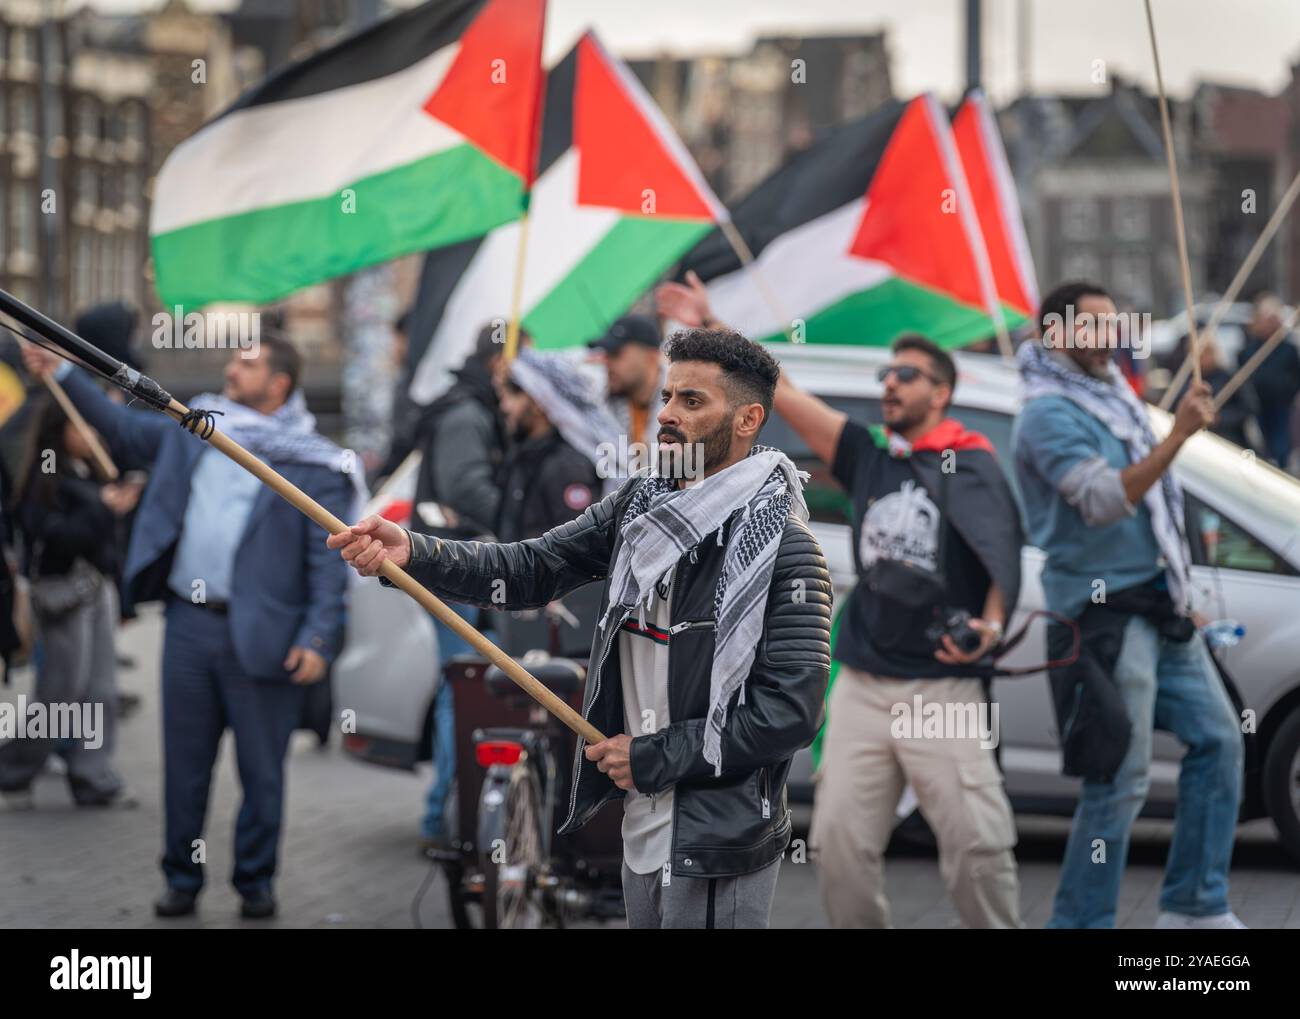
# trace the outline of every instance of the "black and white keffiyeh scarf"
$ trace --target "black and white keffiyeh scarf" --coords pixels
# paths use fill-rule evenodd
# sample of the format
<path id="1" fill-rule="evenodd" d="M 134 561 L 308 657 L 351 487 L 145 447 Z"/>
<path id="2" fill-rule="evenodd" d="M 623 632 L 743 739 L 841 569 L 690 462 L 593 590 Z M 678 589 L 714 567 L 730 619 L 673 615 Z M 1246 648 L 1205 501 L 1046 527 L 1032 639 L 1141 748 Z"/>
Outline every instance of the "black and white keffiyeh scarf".
<path id="1" fill-rule="evenodd" d="M 562 354 L 521 349 L 510 364 L 509 372 L 512 380 L 535 401 L 567 443 L 598 466 L 601 462 L 600 447 L 608 442 L 609 436 L 618 434 L 616 421 L 575 364 Z"/>
<path id="2" fill-rule="evenodd" d="M 1108 379 L 1100 379 L 1066 365 L 1038 342 L 1026 341 L 1017 351 L 1017 361 L 1022 381 L 1022 396 L 1025 401 L 1048 395 L 1059 395 L 1071 400 L 1104 425 L 1113 435 L 1127 446 L 1131 462 L 1135 463 L 1147 457 L 1157 441 L 1150 424 L 1147 406 L 1135 392 L 1113 362 L 1108 365 Z M 1190 556 L 1184 532 L 1184 506 L 1181 488 L 1170 470 L 1161 475 L 1160 484 L 1149 488 L 1142 499 L 1151 516 L 1153 530 L 1166 565 L 1166 574 L 1171 598 L 1182 614 L 1190 611 Z"/>
<path id="3" fill-rule="evenodd" d="M 773 447 L 755 446 L 748 457 L 689 488 L 678 488 L 675 479 L 644 471 L 621 521 L 621 546 L 611 570 L 610 606 L 599 627 L 618 627 L 636 610 L 643 616 L 655 593 L 655 585 L 686 553 L 693 553 L 708 536 L 716 532 L 718 544 L 723 544 L 725 523 L 733 520 L 714 597 L 717 626 L 703 754 L 721 775 L 721 738 L 731 698 L 738 693 L 743 704 L 745 685 L 761 639 L 766 602 L 782 532 L 790 515 L 806 521 L 808 513 L 801 486 L 808 473 L 798 471 L 786 455 Z"/>
<path id="4" fill-rule="evenodd" d="M 208 393 L 195 396 L 189 407 L 220 415 L 213 423 L 237 443 L 270 464 L 289 463 L 324 467 L 347 476 L 353 487 L 353 499 L 350 519 L 358 520 L 368 496 L 360 460 L 354 451 L 343 449 L 316 431 L 316 419 L 307 407 L 302 391 L 297 388 L 284 404 L 268 415 L 218 394 Z"/>

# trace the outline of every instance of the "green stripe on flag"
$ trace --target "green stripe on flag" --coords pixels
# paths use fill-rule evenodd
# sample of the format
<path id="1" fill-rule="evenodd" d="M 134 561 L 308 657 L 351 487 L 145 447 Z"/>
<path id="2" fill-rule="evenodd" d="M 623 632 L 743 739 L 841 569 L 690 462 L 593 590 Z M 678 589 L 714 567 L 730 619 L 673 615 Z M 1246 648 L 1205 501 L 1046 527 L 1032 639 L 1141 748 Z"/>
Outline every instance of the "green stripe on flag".
<path id="1" fill-rule="evenodd" d="M 660 277 L 661 273 L 714 227 L 709 221 L 630 216 L 620 219 L 543 298 L 524 315 L 523 324 L 539 349 L 571 347 L 597 337 Z"/>
<path id="2" fill-rule="evenodd" d="M 259 209 L 207 221 L 154 236 L 152 242 L 158 289 L 163 306 L 181 305 L 190 310 L 216 301 L 269 302 L 310 284 L 400 256 L 473 238 L 519 217 L 523 196 L 521 179 L 471 145 L 462 145 L 352 183 L 329 196 Z M 345 196 L 351 202 L 355 212 L 345 212 Z"/>
<path id="3" fill-rule="evenodd" d="M 831 690 L 837 678 L 840 664 L 832 655 L 832 659 L 825 699 L 826 710 L 823 723 L 811 745 L 811 755 L 815 772 L 821 765 L 824 741 L 829 721 L 829 702 Z M 850 587 L 833 618 L 830 636 L 832 653 L 836 645 L 840 624 L 852 590 Z"/>
<path id="4" fill-rule="evenodd" d="M 811 343 L 886 347 L 901 333 L 920 332 L 945 348 L 954 348 L 993 336 L 994 329 L 990 318 L 985 312 L 958 302 L 938 291 L 895 276 L 872 288 L 849 295 L 805 318 L 804 342 Z M 1026 319 L 1007 308 L 1008 329 L 1013 329 Z M 784 334 L 779 332 L 761 338 L 773 342 L 789 342 Z"/>

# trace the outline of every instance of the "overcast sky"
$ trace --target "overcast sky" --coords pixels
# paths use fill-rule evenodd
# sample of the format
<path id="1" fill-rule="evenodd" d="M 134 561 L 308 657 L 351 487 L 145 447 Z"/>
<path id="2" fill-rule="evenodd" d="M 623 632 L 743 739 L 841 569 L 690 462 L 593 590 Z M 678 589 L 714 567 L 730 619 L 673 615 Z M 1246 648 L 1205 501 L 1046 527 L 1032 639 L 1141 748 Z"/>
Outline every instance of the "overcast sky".
<path id="1" fill-rule="evenodd" d="M 623 56 L 743 51 L 757 35 L 887 31 L 895 91 L 902 96 L 929 89 L 953 99 L 964 83 L 964 0 L 570 0 L 551 0 L 547 37 L 548 61 L 562 55 L 585 28 L 592 25 L 612 49 Z M 984 84 L 999 102 L 1019 92 L 1022 44 L 1018 32 L 1018 11 L 1029 8 L 1029 79 L 1035 90 L 1079 93 L 1102 90 L 1091 81 L 1093 60 L 1104 60 L 1109 71 L 1155 85 L 1143 0 L 984 0 Z M 1300 61 L 1300 3 L 1295 0 L 1153 0 L 1163 73 L 1170 93 L 1185 96 L 1199 79 L 1251 86 L 1275 93 L 1289 80 L 1291 63 Z M 104 11 L 137 11 L 162 7 L 162 0 L 91 0 Z M 233 0 L 189 0 L 196 9 L 228 9 L 237 5 Z"/>

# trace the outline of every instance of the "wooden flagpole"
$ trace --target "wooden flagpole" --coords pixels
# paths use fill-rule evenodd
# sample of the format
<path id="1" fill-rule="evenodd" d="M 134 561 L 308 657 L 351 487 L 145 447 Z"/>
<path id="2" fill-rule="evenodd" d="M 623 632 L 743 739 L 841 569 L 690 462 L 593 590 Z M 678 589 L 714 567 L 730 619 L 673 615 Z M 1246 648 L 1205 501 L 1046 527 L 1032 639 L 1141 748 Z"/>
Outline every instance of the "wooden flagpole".
<path id="1" fill-rule="evenodd" d="M 753 254 L 745 239 L 728 216 L 720 221 L 718 225 L 746 272 L 752 276 L 753 280 L 769 309 L 782 324 L 782 331 L 791 342 L 795 342 L 793 336 L 793 320 L 786 312 L 777 294 L 759 267 Z"/>
<path id="2" fill-rule="evenodd" d="M 61 386 L 52 376 L 48 376 L 43 380 L 57 403 L 88 445 L 100 471 L 109 481 L 116 481 L 120 475 L 119 471 L 96 434 L 90 427 Z"/>
<path id="3" fill-rule="evenodd" d="M 1190 268 L 1176 159 L 1167 101 L 1160 64 L 1151 0 L 1144 0 L 1158 91 L 1159 106 L 1170 181 L 1180 264 L 1185 303 L 1187 309 L 1190 343 L 1189 356 L 1193 378 L 1198 385 L 1201 380 L 1199 357 L 1199 338 L 1196 327 Z"/>
<path id="4" fill-rule="evenodd" d="M 1284 341 L 1294 327 L 1300 312 L 1297 308 L 1231 378 L 1214 398 L 1214 410 L 1219 410 L 1241 385 L 1245 383 L 1274 349 Z"/>
<path id="5" fill-rule="evenodd" d="M 147 377 L 140 374 L 39 312 L 0 289 L 0 309 L 67 355 L 78 359 L 137 398 L 185 425 L 190 431 L 249 472 L 333 536 L 351 528 L 292 483 L 212 425 L 210 420 L 194 422 L 190 410 Z M 498 666 L 524 691 L 589 743 L 600 743 L 605 737 L 573 708 L 402 569 L 386 559 L 378 572 L 445 624 L 492 663 Z"/>
<path id="6" fill-rule="evenodd" d="M 1213 337 L 1216 329 L 1227 309 L 1235 300 L 1295 201 L 1300 194 L 1300 173 L 1297 173 L 1262 232 L 1255 242 L 1229 286 L 1215 307 L 1203 333 Z M 1168 410 L 1192 368 L 1190 349 L 1179 369 L 1163 395 L 1159 405 L 1163 409 Z"/>

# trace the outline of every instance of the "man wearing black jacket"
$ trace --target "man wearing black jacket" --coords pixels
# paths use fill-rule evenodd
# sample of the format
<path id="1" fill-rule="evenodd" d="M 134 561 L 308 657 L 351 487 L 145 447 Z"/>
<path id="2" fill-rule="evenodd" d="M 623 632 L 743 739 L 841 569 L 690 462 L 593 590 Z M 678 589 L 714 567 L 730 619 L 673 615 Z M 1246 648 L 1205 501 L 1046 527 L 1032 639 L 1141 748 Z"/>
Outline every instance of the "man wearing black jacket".
<path id="1" fill-rule="evenodd" d="M 578 740 L 569 809 L 560 833 L 576 832 L 610 799 L 624 798 L 624 891 L 630 927 L 765 927 L 792 823 L 784 792 L 791 759 L 818 731 L 829 670 L 830 579 L 819 547 L 804 523 L 807 511 L 794 467 L 780 452 L 753 444 L 769 413 L 779 368 L 761 347 L 730 331 L 699 329 L 674 337 L 659 426 L 660 452 L 681 455 L 691 443 L 702 449 L 702 470 L 640 473 L 576 519 L 536 539 L 502 545 L 431 540 L 372 516 L 326 542 L 364 575 L 374 575 L 389 558 L 439 596 L 490 606 L 495 590 L 504 587 L 505 608 L 537 607 L 588 582 L 604 581 L 600 626 L 595 634 L 584 698 L 584 717 L 609 737 L 594 745 Z"/>

